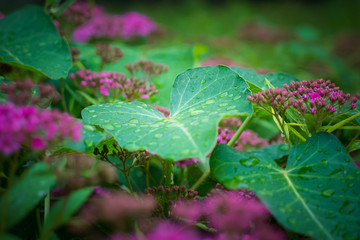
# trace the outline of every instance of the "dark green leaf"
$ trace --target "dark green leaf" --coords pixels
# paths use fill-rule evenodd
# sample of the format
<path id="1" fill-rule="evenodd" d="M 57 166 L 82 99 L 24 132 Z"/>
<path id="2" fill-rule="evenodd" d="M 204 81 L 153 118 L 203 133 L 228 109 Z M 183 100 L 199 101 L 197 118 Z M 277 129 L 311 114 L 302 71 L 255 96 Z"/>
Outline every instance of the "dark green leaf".
<path id="1" fill-rule="evenodd" d="M 68 46 L 65 40 L 59 36 L 57 30 L 52 21 L 47 15 L 42 8 L 35 6 L 28 6 L 6 17 L 0 21 L 0 61 L 22 68 L 28 69 L 34 71 L 40 72 L 51 78 L 58 79 L 62 77 L 66 77 L 72 65 L 71 57 Z"/>
<path id="2" fill-rule="evenodd" d="M 74 192 L 69 196 L 65 197 L 64 199 L 60 200 L 52 207 L 50 212 L 43 227 L 42 234 L 48 234 L 55 229 L 58 228 L 70 220 L 71 216 L 81 207 L 93 191 L 92 186 L 87 188 L 81 189 Z"/>
<path id="3" fill-rule="evenodd" d="M 23 174 L 19 181 L 14 184 L 9 191 L 2 196 L 0 200 L 0 207 L 2 213 L 6 212 L 6 227 L 10 227 L 12 226 L 26 216 L 44 197 L 49 189 L 56 182 L 56 177 L 50 167 L 40 162 L 33 166 Z M 6 196 L 8 193 L 8 203 L 6 200 Z"/>
<path id="4" fill-rule="evenodd" d="M 204 67 L 187 70 L 176 77 L 171 96 L 171 114 L 169 118 L 165 118 L 160 112 L 150 106 L 140 102 L 125 103 L 121 102 L 93 105 L 86 108 L 81 112 L 85 123 L 100 125 L 115 138 L 121 146 L 131 151 L 142 149 L 147 149 L 169 160 L 177 160 L 194 157 L 203 161 L 216 144 L 217 128 L 218 123 L 222 118 L 241 115 L 252 115 L 252 105 L 245 97 L 250 94 L 247 83 L 235 73 L 225 66 Z"/>
<path id="5" fill-rule="evenodd" d="M 272 213 L 282 225 L 291 230 L 308 235 L 317 239 L 360 239 L 360 203 L 359 199 L 360 189 L 360 171 L 336 137 L 328 133 L 316 133 L 303 144 L 296 146 L 291 150 L 286 168 L 281 168 L 275 164 L 274 159 L 278 156 L 273 156 L 273 146 L 247 153 L 237 151 L 225 145 L 219 145 L 211 156 L 210 165 L 212 173 L 222 184 L 231 189 L 248 188 L 256 192 Z"/>
<path id="6" fill-rule="evenodd" d="M 284 84 L 287 84 L 293 81 L 297 81 L 297 79 L 289 75 L 282 73 L 277 73 L 259 74 L 255 71 L 251 69 L 242 68 L 238 67 L 231 67 L 232 70 L 237 73 L 249 84 L 250 88 L 250 90 L 254 93 L 264 90 L 277 87 L 282 88 Z"/>

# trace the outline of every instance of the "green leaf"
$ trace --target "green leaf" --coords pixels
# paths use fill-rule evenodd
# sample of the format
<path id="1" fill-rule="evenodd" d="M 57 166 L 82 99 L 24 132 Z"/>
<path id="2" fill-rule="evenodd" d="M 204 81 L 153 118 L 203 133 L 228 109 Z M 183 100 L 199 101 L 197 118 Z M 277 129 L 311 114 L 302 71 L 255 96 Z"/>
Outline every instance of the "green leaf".
<path id="1" fill-rule="evenodd" d="M 57 30 L 52 21 L 47 15 L 42 8 L 35 6 L 28 6 L 6 17 L 0 21 L 0 61 L 22 68 L 43 73 L 50 78 L 58 79 L 67 76 L 68 72 L 72 66 L 72 62 L 69 48 L 65 40 L 59 36 Z"/>
<path id="2" fill-rule="evenodd" d="M 283 226 L 291 230 L 308 235 L 317 239 L 358 239 L 360 235 L 360 203 L 359 199 L 360 189 L 360 171 L 352 161 L 345 149 L 335 136 L 328 133 L 316 133 L 303 144 L 295 146 L 291 150 L 286 168 L 281 168 L 275 164 L 272 146 L 248 153 L 236 151 L 223 144 L 217 147 L 211 157 L 210 164 L 212 174 L 223 184 L 230 189 L 247 188 L 254 190 L 271 212 Z"/>
<path id="3" fill-rule="evenodd" d="M 205 67 L 190 69 L 178 75 L 174 83 L 170 101 L 171 113 L 170 118 L 165 118 L 161 113 L 152 107 L 140 102 L 121 102 L 93 105 L 86 108 L 81 112 L 85 123 L 98 125 L 114 136 L 120 145 L 130 151 L 141 149 L 146 149 L 170 160 L 178 160 L 193 157 L 205 161 L 206 155 L 211 152 L 216 143 L 218 123 L 222 118 L 241 115 L 252 115 L 252 105 L 245 97 L 250 94 L 247 83 L 235 73 L 225 66 L 216 67 Z"/>
<path id="4" fill-rule="evenodd" d="M 184 71 L 184 69 L 192 68 L 194 66 L 194 62 L 193 47 L 171 47 L 173 48 L 156 49 L 146 52 L 146 58 L 153 61 L 157 64 L 163 64 L 168 66 L 168 71 L 155 78 L 154 82 L 158 89 L 159 93 L 152 98 L 153 102 L 164 107 L 169 108 L 170 101 L 170 96 L 172 88 L 174 82 L 173 79 L 175 79 L 178 74 Z"/>
<path id="5" fill-rule="evenodd" d="M 70 220 L 71 216 L 82 206 L 93 191 L 93 187 L 89 187 L 78 190 L 74 192 L 69 196 L 59 201 L 52 207 L 43 227 L 42 234 L 48 234 L 55 229 L 63 225 Z"/>
<path id="6" fill-rule="evenodd" d="M 56 177 L 51 169 L 52 168 L 40 162 L 33 166 L 23 174 L 19 181 L 14 184 L 9 191 L 2 196 L 0 200 L 0 206 L 1 212 L 6 212 L 6 227 L 9 228 L 15 224 L 23 218 L 43 199 L 47 192 L 50 187 L 55 184 Z"/>
<path id="7" fill-rule="evenodd" d="M 230 68 L 237 73 L 249 84 L 250 88 L 250 90 L 254 93 L 264 90 L 277 87 L 282 88 L 284 84 L 287 84 L 293 81 L 297 81 L 297 79 L 289 75 L 282 73 L 277 73 L 259 74 L 255 71 L 251 69 L 236 67 L 235 66 Z"/>
<path id="8" fill-rule="evenodd" d="M 0 235 L 0 239 L 5 240 L 19 240 L 21 239 L 16 236 L 8 234 L 3 234 L 5 233 L 1 234 Z"/>

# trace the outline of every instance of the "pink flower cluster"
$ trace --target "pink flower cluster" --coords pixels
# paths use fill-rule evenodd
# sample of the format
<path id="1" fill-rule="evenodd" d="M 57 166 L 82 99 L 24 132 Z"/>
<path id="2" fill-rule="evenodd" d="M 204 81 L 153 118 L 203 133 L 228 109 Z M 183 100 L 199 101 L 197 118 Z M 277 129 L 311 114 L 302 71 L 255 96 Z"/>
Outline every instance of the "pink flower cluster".
<path id="1" fill-rule="evenodd" d="M 305 113 L 311 113 L 315 118 L 318 125 L 327 118 L 338 114 L 343 111 L 348 111 L 357 107 L 356 106 L 357 98 L 344 93 L 329 80 L 320 79 L 314 80 L 313 79 L 309 81 L 291 82 L 289 85 L 285 84 L 283 89 L 278 88 L 265 90 L 247 97 L 248 100 L 257 104 L 268 111 L 262 104 L 267 104 L 278 114 L 283 116 L 286 110 L 291 108 L 302 115 L 305 119 Z"/>
<path id="2" fill-rule="evenodd" d="M 79 26 L 87 22 L 92 18 L 101 14 L 102 14 L 102 9 L 98 6 L 91 6 L 88 1 L 77 1 L 68 7 L 65 11 L 61 16 L 61 20 L 65 21 L 68 24 Z"/>
<path id="3" fill-rule="evenodd" d="M 75 73 L 71 73 L 69 76 L 72 81 L 80 88 L 87 87 L 94 90 L 95 93 L 100 92 L 104 96 L 109 97 L 110 93 L 114 99 L 121 96 L 128 100 L 134 100 L 140 98 L 146 99 L 152 96 L 157 93 L 156 87 L 153 83 L 149 84 L 139 79 L 130 79 L 126 77 L 123 73 L 109 72 L 103 72 L 97 73 L 87 69 L 83 69 Z"/>
<path id="4" fill-rule="evenodd" d="M 198 221 L 206 219 L 207 226 L 215 229 L 218 233 L 212 239 L 236 240 L 237 239 L 285 239 L 284 234 L 274 227 L 268 224 L 269 212 L 261 202 L 254 198 L 249 199 L 240 194 L 241 191 L 228 191 L 212 191 L 211 195 L 203 200 L 194 202 L 189 202 L 180 201 L 175 204 L 172 212 L 173 217 L 181 219 L 191 225 L 196 224 Z"/>
<path id="5" fill-rule="evenodd" d="M 156 24 L 148 17 L 144 15 L 134 12 L 129 12 L 122 15 L 110 15 L 102 12 L 98 12 L 95 16 L 83 25 L 75 29 L 72 37 L 74 41 L 81 42 L 87 42 L 94 38 L 124 39 L 127 40 L 138 37 L 145 37 L 154 32 L 157 28 Z"/>
<path id="6" fill-rule="evenodd" d="M 0 12 L 0 20 L 6 16 L 4 14 Z"/>
<path id="7" fill-rule="evenodd" d="M 51 144 L 62 140 L 66 137 L 70 137 L 75 141 L 81 140 L 82 134 L 82 124 L 66 113 L 61 113 L 55 110 L 42 110 L 32 106 L 27 106 L 19 107 L 9 103 L 5 104 L 0 104 L 0 153 L 4 155 L 10 155 L 18 151 L 23 144 L 30 146 L 31 150 L 36 151 L 43 150 Z"/>

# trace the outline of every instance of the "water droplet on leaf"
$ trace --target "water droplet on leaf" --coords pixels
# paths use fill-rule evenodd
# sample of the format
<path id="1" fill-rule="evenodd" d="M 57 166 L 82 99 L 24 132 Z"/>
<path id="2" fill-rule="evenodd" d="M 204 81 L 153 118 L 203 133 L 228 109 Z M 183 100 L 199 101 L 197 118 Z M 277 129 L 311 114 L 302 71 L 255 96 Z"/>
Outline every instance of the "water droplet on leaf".
<path id="1" fill-rule="evenodd" d="M 336 190 L 330 189 L 324 189 L 321 193 L 322 196 L 326 197 L 330 197 L 334 195 L 335 191 Z"/>
<path id="2" fill-rule="evenodd" d="M 251 158 L 244 159 L 240 159 L 239 161 L 241 165 L 242 164 L 244 166 L 249 168 L 254 166 L 260 162 L 261 161 L 257 158 L 253 156 L 249 157 Z"/>

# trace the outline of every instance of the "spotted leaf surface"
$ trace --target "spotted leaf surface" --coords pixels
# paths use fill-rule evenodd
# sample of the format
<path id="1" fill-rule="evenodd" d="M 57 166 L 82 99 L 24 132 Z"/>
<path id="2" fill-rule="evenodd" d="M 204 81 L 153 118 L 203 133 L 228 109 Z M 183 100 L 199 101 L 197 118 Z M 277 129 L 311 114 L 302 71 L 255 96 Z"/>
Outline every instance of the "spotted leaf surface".
<path id="1" fill-rule="evenodd" d="M 282 88 L 284 84 L 287 84 L 293 81 L 297 81 L 297 79 L 289 75 L 282 73 L 274 73 L 260 74 L 258 73 L 254 70 L 245 68 L 235 67 L 231 67 L 232 70 L 240 75 L 249 85 L 252 92 L 260 92 L 260 91 L 268 89 L 277 87 Z"/>
<path id="2" fill-rule="evenodd" d="M 58 79 L 67 76 L 68 72 L 72 66 L 72 62 L 69 48 L 65 40 L 58 34 L 57 30 L 52 21 L 42 8 L 35 6 L 28 6 L 0 20 L 0 62 L 4 62 L 18 67 L 40 72 L 51 78 Z"/>
<path id="3" fill-rule="evenodd" d="M 281 168 L 274 162 L 272 146 L 248 153 L 237 151 L 225 145 L 218 146 L 214 151 L 210 160 L 210 167 L 213 174 L 222 184 L 231 189 L 248 188 L 256 192 L 279 222 L 289 229 L 319 239 L 360 239 L 360 202 L 359 198 L 360 190 L 360 171 L 352 161 L 345 149 L 335 136 L 328 133 L 317 133 L 303 144 L 293 147 L 288 158 L 286 169 Z"/>
<path id="4" fill-rule="evenodd" d="M 217 129 L 218 122 L 225 117 L 240 115 L 252 115 L 252 105 L 245 97 L 251 93 L 245 81 L 227 67 L 223 66 L 216 67 L 203 67 L 188 70 L 178 75 L 174 83 L 171 95 L 170 107 L 171 113 L 170 117 L 166 118 L 158 111 L 152 107 L 140 102 L 121 102 L 93 105 L 86 108 L 81 112 L 85 123 L 98 125 L 114 136 L 121 146 L 131 151 L 142 149 L 146 149 L 167 159 L 178 160 L 194 157 L 204 161 L 207 154 L 211 152 L 216 143 Z"/>

